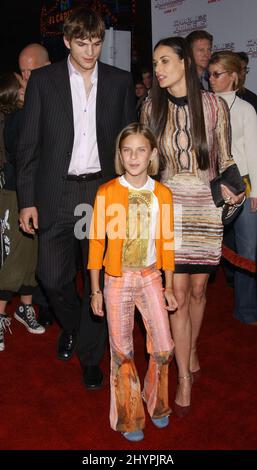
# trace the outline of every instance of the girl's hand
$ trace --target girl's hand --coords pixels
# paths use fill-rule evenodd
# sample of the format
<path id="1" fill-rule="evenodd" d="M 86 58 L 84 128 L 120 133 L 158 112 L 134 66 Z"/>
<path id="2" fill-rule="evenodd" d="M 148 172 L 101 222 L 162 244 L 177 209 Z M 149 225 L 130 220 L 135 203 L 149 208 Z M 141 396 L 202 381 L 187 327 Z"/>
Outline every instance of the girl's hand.
<path id="1" fill-rule="evenodd" d="M 104 316 L 103 305 L 103 297 L 102 293 L 96 293 L 98 294 L 94 294 L 91 298 L 91 307 L 93 311 L 94 315 L 99 316 Z"/>
<path id="2" fill-rule="evenodd" d="M 172 288 L 165 288 L 164 291 L 164 295 L 166 300 L 168 304 L 165 308 L 169 311 L 174 311 L 178 308 L 178 304 L 173 292 Z"/>

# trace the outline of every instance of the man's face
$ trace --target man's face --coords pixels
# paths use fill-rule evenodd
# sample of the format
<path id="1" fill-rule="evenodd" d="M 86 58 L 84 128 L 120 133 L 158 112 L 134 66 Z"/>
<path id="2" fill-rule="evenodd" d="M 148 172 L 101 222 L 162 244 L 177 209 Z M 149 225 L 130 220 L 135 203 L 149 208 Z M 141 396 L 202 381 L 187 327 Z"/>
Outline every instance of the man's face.
<path id="1" fill-rule="evenodd" d="M 193 55 L 196 65 L 198 73 L 201 73 L 208 68 L 209 60 L 210 62 L 211 52 L 211 44 L 209 40 L 207 39 L 198 39 L 193 42 L 192 49 Z"/>
<path id="2" fill-rule="evenodd" d="M 73 38 L 70 40 L 64 37 L 64 42 L 66 46 L 70 51 L 70 56 L 71 62 L 76 69 L 81 73 L 93 70 L 98 59 L 101 53 L 102 47 L 102 39 L 98 38 L 87 39 Z"/>
<path id="3" fill-rule="evenodd" d="M 142 73 L 142 80 L 147 90 L 151 88 L 152 86 L 152 74 L 149 72 L 146 72 Z"/>
<path id="4" fill-rule="evenodd" d="M 22 77 L 26 85 L 27 83 L 29 78 L 32 70 L 42 67 L 42 66 L 47 64 L 43 63 L 37 55 L 29 54 L 22 54 L 19 59 L 19 66 L 22 76 Z"/>
<path id="5" fill-rule="evenodd" d="M 135 93 L 138 98 L 142 97 L 142 96 L 146 95 L 147 90 L 146 89 L 145 85 L 142 83 L 136 83 L 135 88 Z"/>

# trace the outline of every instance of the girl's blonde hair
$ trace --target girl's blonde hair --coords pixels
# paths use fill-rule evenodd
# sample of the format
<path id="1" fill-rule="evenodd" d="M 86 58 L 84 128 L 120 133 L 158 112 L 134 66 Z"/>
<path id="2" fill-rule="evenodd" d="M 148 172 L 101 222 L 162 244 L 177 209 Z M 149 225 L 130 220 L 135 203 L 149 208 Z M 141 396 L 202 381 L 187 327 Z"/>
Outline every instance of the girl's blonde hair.
<path id="1" fill-rule="evenodd" d="M 116 173 L 120 175 L 125 174 L 125 168 L 124 168 L 121 156 L 121 147 L 122 143 L 127 137 L 132 135 L 139 134 L 143 135 L 148 141 L 150 143 L 151 149 L 158 148 L 157 140 L 153 133 L 149 127 L 143 124 L 136 122 L 130 124 L 123 129 L 118 136 L 116 140 L 115 167 Z M 147 171 L 148 175 L 157 175 L 159 168 L 159 157 L 157 153 L 151 157 Z"/>
<path id="2" fill-rule="evenodd" d="M 235 53 L 231 51 L 220 51 L 212 54 L 209 64 L 209 65 L 214 64 L 221 64 L 228 73 L 232 73 L 235 72 L 237 76 L 237 78 L 233 84 L 233 89 L 236 90 L 241 90 L 243 86 L 243 80 L 241 76 L 241 61 L 238 55 Z"/>

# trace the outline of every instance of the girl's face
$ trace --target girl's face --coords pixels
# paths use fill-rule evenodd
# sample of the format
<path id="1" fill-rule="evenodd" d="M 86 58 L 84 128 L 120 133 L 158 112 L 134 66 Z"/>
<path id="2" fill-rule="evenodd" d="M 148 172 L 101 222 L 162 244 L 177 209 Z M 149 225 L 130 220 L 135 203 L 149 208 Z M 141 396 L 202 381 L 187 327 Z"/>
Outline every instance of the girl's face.
<path id="1" fill-rule="evenodd" d="M 184 60 L 179 58 L 179 57 L 170 46 L 159 45 L 154 52 L 153 57 L 153 64 L 156 76 L 158 81 L 161 88 L 167 88 L 171 92 L 175 89 L 177 89 L 182 86 L 185 87 L 185 75 Z"/>
<path id="2" fill-rule="evenodd" d="M 157 149 L 151 149 L 151 145 L 148 139 L 143 135 L 138 133 L 129 136 L 124 139 L 121 144 L 120 148 L 121 158 L 125 171 L 125 176 L 129 177 L 129 181 L 147 178 L 147 172 L 149 164 L 151 158 L 157 154 Z"/>
<path id="3" fill-rule="evenodd" d="M 235 89 L 234 84 L 237 80 L 237 76 L 236 72 L 227 72 L 223 64 L 219 63 L 214 63 L 216 64 L 211 64 L 209 67 L 209 72 L 210 76 L 209 78 L 212 90 L 217 93 L 227 92 L 231 91 Z"/>

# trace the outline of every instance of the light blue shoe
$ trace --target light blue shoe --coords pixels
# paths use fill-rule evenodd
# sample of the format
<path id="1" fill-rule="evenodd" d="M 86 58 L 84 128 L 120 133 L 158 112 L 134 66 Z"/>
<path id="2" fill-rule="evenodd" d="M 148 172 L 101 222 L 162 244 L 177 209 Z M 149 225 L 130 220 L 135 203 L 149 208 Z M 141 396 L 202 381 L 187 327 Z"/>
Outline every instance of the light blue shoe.
<path id="1" fill-rule="evenodd" d="M 168 426 L 169 424 L 169 416 L 165 416 L 161 418 L 151 418 L 152 421 L 155 426 L 159 428 L 164 428 Z"/>
<path id="2" fill-rule="evenodd" d="M 127 440 L 136 442 L 144 439 L 144 434 L 142 430 L 137 430 L 139 431 L 129 432 L 123 432 L 121 433 Z"/>

